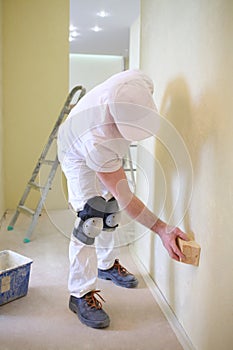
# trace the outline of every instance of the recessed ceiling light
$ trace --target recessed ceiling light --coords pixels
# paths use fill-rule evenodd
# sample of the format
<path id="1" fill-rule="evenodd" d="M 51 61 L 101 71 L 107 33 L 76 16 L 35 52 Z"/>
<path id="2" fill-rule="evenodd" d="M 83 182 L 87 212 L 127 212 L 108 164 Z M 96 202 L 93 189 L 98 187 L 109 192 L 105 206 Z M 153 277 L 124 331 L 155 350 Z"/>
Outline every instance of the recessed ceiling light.
<path id="1" fill-rule="evenodd" d="M 75 38 L 81 35 L 78 31 L 72 31 L 71 33 L 70 31 L 70 36 L 74 38 Z"/>
<path id="2" fill-rule="evenodd" d="M 97 15 L 98 16 L 104 18 L 104 17 L 108 17 L 109 16 L 109 12 L 108 14 L 105 10 L 102 10 L 98 12 Z"/>
<path id="3" fill-rule="evenodd" d="M 103 30 L 103 29 L 96 25 L 97 26 L 92 27 L 91 30 L 95 32 L 98 32 Z"/>
<path id="4" fill-rule="evenodd" d="M 71 31 L 73 31 L 77 30 L 77 26 L 76 28 L 75 26 L 71 24 L 69 27 L 70 32 Z"/>

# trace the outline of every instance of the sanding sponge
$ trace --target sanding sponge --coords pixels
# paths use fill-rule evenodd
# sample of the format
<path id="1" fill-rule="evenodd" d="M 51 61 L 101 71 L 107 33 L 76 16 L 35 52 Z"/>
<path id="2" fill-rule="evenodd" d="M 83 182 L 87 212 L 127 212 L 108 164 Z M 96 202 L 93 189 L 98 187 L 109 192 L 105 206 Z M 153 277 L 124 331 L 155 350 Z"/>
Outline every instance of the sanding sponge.
<path id="1" fill-rule="evenodd" d="M 194 240 L 186 241 L 179 238 L 177 238 L 177 243 L 180 249 L 185 256 L 185 258 L 180 260 L 181 262 L 194 265 L 194 266 L 198 266 L 199 264 L 200 254 L 201 248 Z"/>

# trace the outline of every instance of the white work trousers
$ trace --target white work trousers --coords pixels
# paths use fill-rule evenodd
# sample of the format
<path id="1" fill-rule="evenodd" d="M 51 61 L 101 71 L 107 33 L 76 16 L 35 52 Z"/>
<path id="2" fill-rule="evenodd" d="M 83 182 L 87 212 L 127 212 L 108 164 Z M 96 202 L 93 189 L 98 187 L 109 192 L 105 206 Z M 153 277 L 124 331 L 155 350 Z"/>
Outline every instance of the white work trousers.
<path id="1" fill-rule="evenodd" d="M 81 297 L 90 291 L 97 288 L 97 282 L 98 268 L 103 269 L 107 269 L 113 266 L 118 251 L 114 242 L 115 235 L 114 231 L 110 232 L 102 231 L 100 235 L 96 237 L 94 245 L 86 245 L 71 235 L 69 250 L 70 268 L 69 274 L 68 287 L 70 294 L 76 297 Z M 61 166 L 67 180 L 69 202 L 75 211 L 82 210 L 88 199 L 89 199 L 95 196 L 102 196 L 107 200 L 111 198 L 112 196 L 98 179 L 95 172 L 86 166 L 85 162 L 78 160 L 72 152 L 70 152 L 62 159 L 60 159 Z M 77 226 L 79 218 L 78 217 L 74 226 Z"/>

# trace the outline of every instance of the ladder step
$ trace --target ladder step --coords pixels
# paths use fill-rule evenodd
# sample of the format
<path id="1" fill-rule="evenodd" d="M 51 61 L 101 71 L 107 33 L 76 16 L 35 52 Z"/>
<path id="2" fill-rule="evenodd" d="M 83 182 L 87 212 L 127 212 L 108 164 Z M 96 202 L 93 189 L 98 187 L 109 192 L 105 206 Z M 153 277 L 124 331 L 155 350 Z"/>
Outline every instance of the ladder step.
<path id="1" fill-rule="evenodd" d="M 40 160 L 41 165 L 42 164 L 53 165 L 55 161 L 53 160 L 52 160 L 42 159 L 44 160 Z"/>
<path id="2" fill-rule="evenodd" d="M 18 210 L 23 211 L 31 215 L 34 215 L 35 213 L 36 212 L 31 209 L 25 206 L 21 205 L 19 205 L 18 208 Z"/>
<path id="3" fill-rule="evenodd" d="M 64 110 L 65 115 L 66 114 L 70 114 L 69 113 L 71 109 L 70 107 L 66 107 Z"/>
<path id="4" fill-rule="evenodd" d="M 33 188 L 37 190 L 45 189 L 43 188 L 45 187 L 38 185 L 40 184 L 38 184 L 34 182 L 29 182 L 28 185 Z"/>

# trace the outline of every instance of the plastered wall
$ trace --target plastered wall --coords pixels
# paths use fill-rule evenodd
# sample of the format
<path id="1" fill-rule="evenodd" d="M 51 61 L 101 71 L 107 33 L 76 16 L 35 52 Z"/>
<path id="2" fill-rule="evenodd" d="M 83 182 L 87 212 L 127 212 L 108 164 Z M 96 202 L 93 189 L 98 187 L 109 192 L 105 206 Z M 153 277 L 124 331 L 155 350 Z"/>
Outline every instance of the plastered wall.
<path id="1" fill-rule="evenodd" d="M 186 232 L 192 235 L 201 246 L 201 256 L 199 268 L 171 261 L 159 240 L 153 235 L 138 227 L 142 238 L 135 243 L 135 251 L 160 289 L 192 343 L 194 348 L 200 350 L 214 350 L 221 349 L 228 350 L 232 347 L 233 339 L 232 327 L 233 323 L 232 307 L 233 303 L 232 253 L 233 249 L 232 231 L 233 165 L 232 151 L 233 147 L 233 101 L 232 97 L 233 85 L 232 73 L 233 69 L 233 2 L 229 0 L 163 0 L 143 0 L 141 4 L 141 68 L 151 76 L 155 84 L 155 98 L 160 111 L 171 124 L 170 134 L 161 133 L 162 140 L 150 140 L 144 144 L 139 153 L 139 161 L 146 175 L 138 173 L 138 193 L 159 216 L 172 224 L 177 225 Z M 172 140 L 177 139 L 179 134 L 189 154 L 193 172 L 193 177 L 187 160 L 182 159 L 182 152 Z M 190 203 L 188 201 L 190 191 L 192 195 Z"/>
<path id="2" fill-rule="evenodd" d="M 1 218 L 3 214 L 5 209 L 4 196 L 4 181 L 3 162 L 3 118 L 2 97 L 3 90 L 2 85 L 2 0 L 0 0 L 0 218 Z"/>
<path id="3" fill-rule="evenodd" d="M 69 90 L 69 44 L 68 40 L 69 30 L 69 1 L 65 0 L 2 0 L 3 29 L 3 83 L 2 87 L 4 91 L 3 103 L 4 107 L 4 167 L 6 176 L 5 181 L 6 208 L 11 209 L 15 208 L 52 129 L 63 105 Z M 55 208 L 63 203 L 57 196 L 56 186 L 60 186 L 60 175 L 57 181 L 55 178 L 53 189 L 49 196 L 49 206 Z"/>

